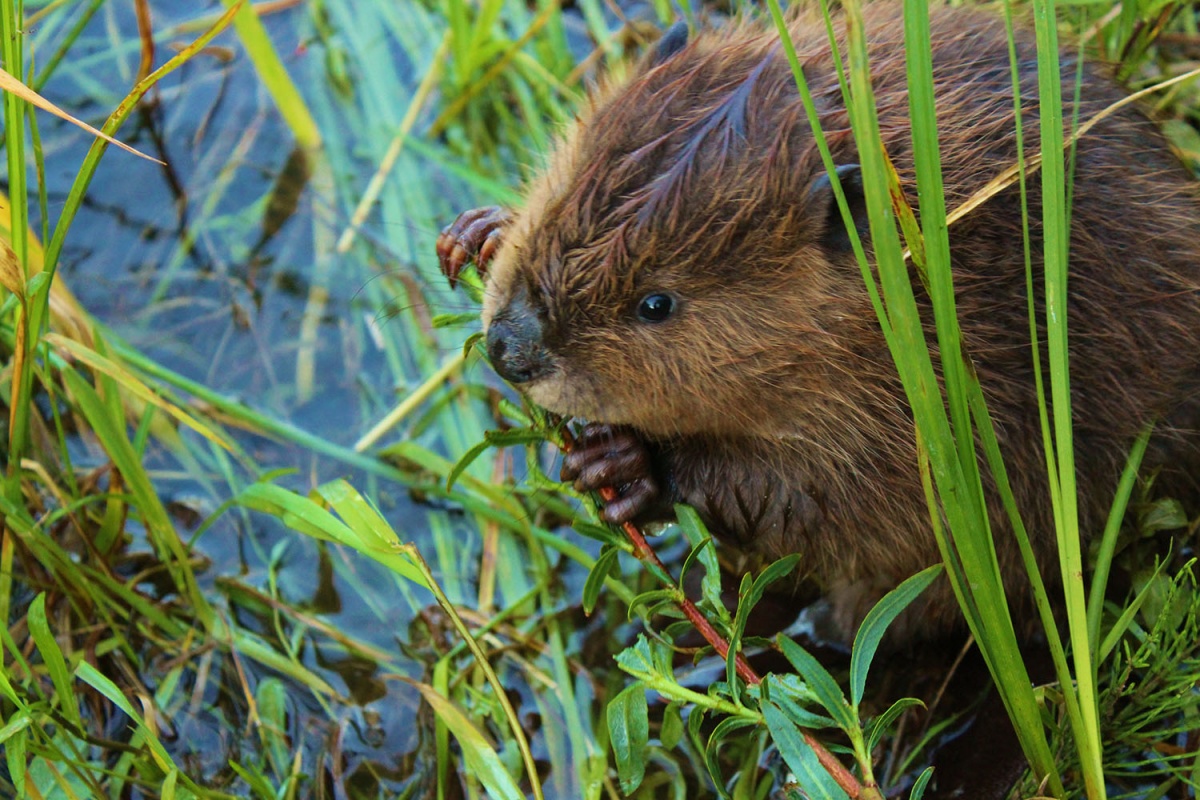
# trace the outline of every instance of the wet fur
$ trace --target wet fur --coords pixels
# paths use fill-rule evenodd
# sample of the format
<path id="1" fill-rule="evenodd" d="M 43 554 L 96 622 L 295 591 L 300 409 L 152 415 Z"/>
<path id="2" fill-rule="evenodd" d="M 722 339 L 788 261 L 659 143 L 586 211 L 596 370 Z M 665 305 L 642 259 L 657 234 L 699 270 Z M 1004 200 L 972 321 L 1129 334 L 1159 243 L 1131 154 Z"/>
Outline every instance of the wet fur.
<path id="1" fill-rule="evenodd" d="M 490 272 L 484 323 L 522 286 L 536 305 L 557 371 L 526 388 L 532 399 L 562 414 L 633 426 L 650 446 L 667 497 L 644 521 L 669 516 L 669 500 L 692 503 L 720 538 L 767 557 L 800 552 L 809 577 L 830 595 L 846 633 L 880 592 L 939 558 L 918 476 L 911 417 L 853 256 L 824 246 L 829 198 L 807 191 L 824 172 L 775 31 L 759 22 L 744 22 L 702 34 L 661 63 L 650 62 L 601 89 L 556 149 L 543 175 L 531 186 Z M 1069 303 L 1072 382 L 1082 530 L 1099 531 L 1129 445 L 1148 419 L 1162 419 L 1145 469 L 1162 468 L 1169 491 L 1195 496 L 1200 395 L 1200 208 L 1195 185 L 1149 118 L 1127 107 L 1082 138 L 1076 158 Z M 1019 195 L 1013 186 L 950 228 L 957 301 L 965 345 L 979 371 L 1017 500 L 1046 573 L 1057 573 L 1029 343 Z M 1005 27 L 990 15 L 966 10 L 933 9 L 934 68 L 947 207 L 953 208 L 1017 160 Z M 899 9 L 877 3 L 866 10 L 873 79 L 885 144 L 916 207 Z M 837 164 L 857 162 L 821 19 L 802 15 L 790 27 Z M 1031 34 L 1018 35 L 1026 148 L 1037 147 L 1036 58 Z M 992 512 L 1002 571 L 1019 606 L 1028 607 L 1022 569 L 994 495 Z M 1086 64 L 1081 121 L 1125 96 L 1102 65 Z M 947 585 L 928 596 L 916 635 L 934 635 L 957 625 L 958 611 Z M 634 314 L 639 300 L 650 291 L 671 291 L 683 300 L 677 315 L 662 325 L 641 324 Z M 1040 273 L 1039 179 L 1030 182 L 1035 274 Z M 1075 55 L 1063 53 L 1064 88 L 1074 86 Z"/>

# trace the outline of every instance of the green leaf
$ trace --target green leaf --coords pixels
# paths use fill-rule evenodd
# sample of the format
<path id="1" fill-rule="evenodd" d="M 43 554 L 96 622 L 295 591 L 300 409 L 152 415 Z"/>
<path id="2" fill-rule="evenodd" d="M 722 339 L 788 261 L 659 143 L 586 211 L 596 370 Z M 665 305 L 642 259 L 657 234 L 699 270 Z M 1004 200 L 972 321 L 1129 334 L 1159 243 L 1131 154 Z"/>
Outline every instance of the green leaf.
<path id="1" fill-rule="evenodd" d="M 48 343 L 70 354 L 74 360 L 86 364 L 96 375 L 103 375 L 113 389 L 119 384 L 122 391 L 136 397 L 148 406 L 147 413 L 153 408 L 157 408 L 218 446 L 233 452 L 236 447 L 225 432 L 189 413 L 178 405 L 167 400 L 118 360 L 109 356 L 102 339 L 96 338 L 94 349 L 60 334 L 50 332 L 45 338 Z M 121 400 L 121 393 L 114 392 L 111 396 L 114 405 Z M 124 411 L 117 405 L 113 410 L 118 416 Z"/>
<path id="2" fill-rule="evenodd" d="M 484 452 L 493 447 L 500 447 L 534 443 L 545 441 L 545 435 L 539 431 L 528 428 L 519 428 L 502 431 L 489 431 L 485 433 L 484 440 L 471 447 L 453 466 L 447 475 L 446 482 L 447 492 L 451 489 L 461 474 Z"/>
<path id="3" fill-rule="evenodd" d="M 452 489 L 461 473 L 466 469 L 483 453 L 492 447 L 492 443 L 486 440 L 477 443 L 467 450 L 459 460 L 453 465 L 448 474 L 446 480 L 446 487 L 447 491 Z"/>
<path id="4" fill-rule="evenodd" d="M 745 573 L 739 586 L 737 611 L 729 635 L 729 646 L 725 657 L 726 667 L 726 679 L 729 686 L 733 687 L 737 685 L 736 658 L 742 648 L 741 635 L 753 604 L 749 597 L 753 591 L 754 581 L 750 573 Z"/>
<path id="5" fill-rule="evenodd" d="M 726 738 L 740 730 L 754 726 L 758 723 L 753 720 L 737 716 L 730 716 L 721 721 L 713 731 L 705 748 L 705 759 L 706 767 L 715 785 L 724 799 L 730 796 L 724 789 L 725 781 L 721 773 L 718 757 L 720 747 Z"/>
<path id="6" fill-rule="evenodd" d="M 615 660 L 622 669 L 631 674 L 652 674 L 661 672 L 658 668 L 658 662 L 653 651 L 654 648 L 664 648 L 663 644 L 656 642 L 652 644 L 644 634 L 639 634 L 634 644 L 626 648 L 615 656 Z"/>
<path id="7" fill-rule="evenodd" d="M 499 800 L 524 800 L 525 795 L 519 789 L 498 755 L 482 733 L 474 725 L 453 703 L 428 684 L 413 683 L 426 701 L 458 741 L 466 766 L 466 771 L 483 785 L 487 796 Z"/>
<path id="8" fill-rule="evenodd" d="M 628 613 L 631 619 L 636 614 L 653 614 L 657 608 L 664 605 L 675 607 L 677 596 L 677 590 L 669 589 L 659 589 L 644 592 L 633 598 L 629 605 Z"/>
<path id="9" fill-rule="evenodd" d="M 83 727 L 75 691 L 65 659 L 49 627 L 45 611 L 45 593 L 40 593 L 31 604 L 27 613 L 27 625 L 49 674 L 60 704 L 68 719 L 81 728 Z"/>
<path id="10" fill-rule="evenodd" d="M 161 787 L 160 792 L 161 800 L 175 800 L 176 796 L 179 773 L 177 769 L 173 768 L 168 770 Z"/>
<path id="11" fill-rule="evenodd" d="M 744 575 L 739 590 L 739 599 L 729 638 L 730 646 L 726 655 L 727 681 L 733 686 L 736 679 L 736 657 L 743 648 L 742 638 L 750 613 L 760 600 L 766 589 L 772 584 L 792 571 L 800 558 L 797 554 L 792 554 L 773 562 L 752 580 L 749 574 Z"/>
<path id="12" fill-rule="evenodd" d="M 1128 630 L 1138 612 L 1145 601 L 1150 595 L 1153 588 L 1162 587 L 1160 574 L 1165 562 L 1158 562 L 1150 578 L 1137 592 L 1134 598 L 1122 612 L 1111 628 L 1105 635 L 1097 650 L 1097 664 L 1104 663 L 1113 650 Z M 1156 613 L 1155 618 L 1161 616 Z"/>
<path id="13" fill-rule="evenodd" d="M 21 728 L 0 741 L 3 741 L 6 760 L 9 773 L 9 778 L 17 789 L 17 797 L 22 798 L 26 795 L 25 788 L 26 782 L 25 778 L 27 759 L 28 734 L 22 729 L 29 726 L 32 722 L 27 711 L 21 711 L 11 717 L 4 729 L 6 732 L 15 726 Z"/>
<path id="14" fill-rule="evenodd" d="M 4 669 L 0 669 L 0 693 L 17 707 L 24 709 L 24 705 L 20 697 L 12 685 Z M 3 503 L 0 503 L 0 512 L 3 512 Z M 5 521 L 11 521 L 11 517 Z"/>
<path id="15" fill-rule="evenodd" d="M 804 788 L 805 796 L 811 800 L 850 800 L 820 763 L 814 751 L 804 740 L 799 729 L 775 703 L 766 703 L 763 708 L 764 719 L 772 739 L 796 780 Z"/>
<path id="16" fill-rule="evenodd" d="M 1109 512 L 1101 538 L 1096 548 L 1093 574 L 1091 580 L 1086 611 L 1088 640 L 1094 658 L 1100 638 L 1100 626 L 1111 566 L 1131 493 L 1154 426 L 1147 425 L 1139 435 L 1128 455 Z M 1058 660 L 1061 646 L 1052 636 L 1049 642 L 1052 652 Z M 1058 670 L 1063 675 L 1066 671 L 1064 663 Z"/>
<path id="17" fill-rule="evenodd" d="M 253 765 L 242 765 L 235 761 L 230 761 L 229 765 L 234 772 L 245 781 L 258 800 L 271 800 L 276 796 L 270 782 L 260 769 Z"/>
<path id="18" fill-rule="evenodd" d="M 295 681 L 314 693 L 329 698 L 337 696 L 337 692 L 324 680 L 301 663 L 287 656 L 255 635 L 241 628 L 227 630 L 219 629 L 213 633 L 215 637 L 224 634 L 232 639 L 234 649 L 239 653 Z"/>
<path id="19" fill-rule="evenodd" d="M 758 603 L 769 586 L 793 572 L 796 565 L 802 557 L 797 554 L 790 554 L 774 562 L 767 567 L 755 578 L 747 600 L 751 608 Z"/>
<path id="20" fill-rule="evenodd" d="M 874 719 L 871 723 L 868 731 L 867 742 L 865 749 L 868 753 L 872 752 L 889 727 L 901 713 L 908 708 L 915 706 L 920 706 L 924 707 L 924 703 L 918 699 L 909 697 L 900 699 L 893 703 L 885 712 Z"/>
<path id="21" fill-rule="evenodd" d="M 925 769 L 916 780 L 910 793 L 910 800 L 920 800 L 923 798 L 926 788 L 932 777 L 934 772 L 934 767 L 930 766 Z"/>
<path id="22" fill-rule="evenodd" d="M 855 729 L 858 725 L 856 717 L 837 682 L 819 662 L 801 646 L 781 633 L 776 640 L 781 650 L 800 676 L 807 684 L 816 699 L 830 714 L 839 727 L 848 731 Z"/>
<path id="23" fill-rule="evenodd" d="M 64 731 L 60 730 L 49 742 L 35 748 L 26 774 L 28 797 L 51 800 L 75 800 L 79 798 L 91 798 L 95 796 L 83 770 L 71 768 L 71 760 L 74 754 L 86 752 L 88 745 Z"/>
<path id="24" fill-rule="evenodd" d="M 12 715 L 4 726 L 0 728 L 0 744 L 4 744 L 14 737 L 18 735 L 32 724 L 32 719 L 28 711 L 24 709 Z"/>
<path id="25" fill-rule="evenodd" d="M 895 618 L 941 574 L 944 565 L 938 563 L 908 578 L 882 598 L 866 616 L 856 635 L 851 656 L 850 679 L 852 705 L 857 708 L 863 694 L 868 670 L 884 634 Z"/>
<path id="26" fill-rule="evenodd" d="M 194 606 L 197 614 L 207 623 L 211 623 L 212 609 L 198 585 L 187 553 L 162 502 L 143 465 L 141 455 L 134 448 L 127 434 L 123 408 L 118 405 L 114 408 L 111 403 L 119 403 L 119 393 L 115 381 L 101 373 L 96 373 L 97 384 L 105 387 L 105 399 L 73 369 L 63 369 L 61 376 L 109 457 L 120 473 L 146 526 L 148 536 L 159 556 L 164 562 L 178 591 Z M 95 341 L 100 349 L 100 338 Z"/>
<path id="27" fill-rule="evenodd" d="M 705 573 L 701 583 L 702 596 L 723 619 L 728 620 L 728 612 L 721 598 L 722 592 L 720 568 L 711 536 L 693 508 L 682 504 L 676 504 L 675 508 L 677 520 L 692 549 L 684 563 L 684 567 L 680 578 L 681 582 L 686 575 L 693 559 L 698 559 L 704 567 Z"/>
<path id="28" fill-rule="evenodd" d="M 611 744 L 616 760 L 622 793 L 632 794 L 642 782 L 648 753 L 649 729 L 647 701 L 645 695 L 646 689 L 643 683 L 638 681 L 625 689 L 608 703 L 606 712 Z"/>
<path id="29" fill-rule="evenodd" d="M 497 403 L 497 408 L 501 415 L 515 423 L 520 427 L 541 427 L 541 425 L 535 425 L 530 415 L 519 405 L 507 397 L 500 397 Z"/>
<path id="30" fill-rule="evenodd" d="M 270 484 L 256 483 L 245 488 L 236 498 L 240 505 L 275 516 L 289 527 L 312 537 L 344 544 L 369 556 L 408 580 L 423 587 L 427 585 L 419 569 L 415 567 L 395 533 L 366 500 L 344 481 L 335 481 L 320 487 L 318 491 L 348 522 L 343 522 L 312 499 Z"/>
<path id="31" fill-rule="evenodd" d="M 461 313 L 445 313 L 434 315 L 431 320 L 431 324 L 433 328 L 439 328 L 454 327 L 479 321 L 479 314 L 475 312 L 463 312 Z"/>
<path id="32" fill-rule="evenodd" d="M 589 573 L 583 589 L 582 603 L 585 613 L 590 615 L 595 605 L 606 580 L 617 564 L 620 549 L 607 545 L 601 552 L 594 565 Z"/>
<path id="33" fill-rule="evenodd" d="M 722 600 L 719 566 L 715 575 L 710 569 L 710 563 L 715 565 L 715 558 L 705 557 L 715 553 L 715 543 L 711 538 L 707 538 L 692 547 L 684 561 L 680 573 L 678 585 L 683 586 L 686 578 L 697 560 L 700 560 L 705 571 L 701 581 L 702 598 L 709 607 L 728 618 L 728 612 Z"/>
<path id="34" fill-rule="evenodd" d="M 706 710 L 700 707 L 693 706 L 690 711 L 687 723 L 687 734 L 692 745 L 697 751 L 701 751 L 703 747 L 701 736 L 705 718 Z"/>
<path id="35" fill-rule="evenodd" d="M 625 544 L 625 540 L 611 529 L 577 518 L 572 523 L 572 528 L 578 533 L 607 545 L 618 546 Z"/>
<path id="36" fill-rule="evenodd" d="M 813 712 L 803 706 L 800 702 L 817 702 L 808 686 L 802 683 L 796 675 L 781 675 L 771 674 L 760 684 L 764 698 L 769 691 L 770 701 L 779 706 L 795 724 L 802 728 L 814 730 L 838 727 L 837 723 L 831 718 Z"/>
<path id="37" fill-rule="evenodd" d="M 335 529 L 340 531 L 349 530 L 353 538 L 345 542 L 361 552 L 373 558 L 414 583 L 425 586 L 426 582 L 420 571 L 409 559 L 397 534 L 370 501 L 363 496 L 346 481 L 339 479 L 322 485 L 315 491 L 333 508 L 346 524 L 345 528 Z"/>
<path id="38" fill-rule="evenodd" d="M 279 678 L 269 677 L 260 682 L 255 692 L 255 698 L 261 723 L 260 727 L 271 766 L 277 776 L 286 775 L 290 765 L 289 753 L 291 749 L 287 737 L 287 695 L 285 686 Z"/>
<path id="39" fill-rule="evenodd" d="M 659 735 L 660 742 L 663 748 L 667 750 L 674 749 L 682 739 L 683 733 L 683 723 L 679 703 L 673 701 L 665 709 Z"/>
<path id="40" fill-rule="evenodd" d="M 1181 503 L 1173 498 L 1162 498 L 1155 501 L 1139 515 L 1139 532 L 1143 535 L 1150 535 L 1165 530 L 1173 530 L 1185 527 L 1189 524 L 1189 519 Z"/>
<path id="41" fill-rule="evenodd" d="M 484 338 L 485 334 L 482 332 L 477 332 L 470 335 L 464 342 L 462 350 L 462 354 L 464 359 L 469 356 L 471 351 L 476 345 L 480 341 Z"/>

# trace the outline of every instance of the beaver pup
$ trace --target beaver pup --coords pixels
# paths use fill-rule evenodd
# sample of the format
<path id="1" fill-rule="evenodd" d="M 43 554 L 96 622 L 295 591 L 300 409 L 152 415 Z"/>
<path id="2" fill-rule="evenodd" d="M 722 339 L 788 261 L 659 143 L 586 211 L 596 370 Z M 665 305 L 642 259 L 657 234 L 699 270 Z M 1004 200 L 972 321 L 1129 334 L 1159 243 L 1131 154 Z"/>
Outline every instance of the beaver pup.
<path id="1" fill-rule="evenodd" d="M 562 468 L 580 490 L 621 487 L 605 518 L 641 524 L 671 519 L 673 502 L 690 503 L 719 538 L 768 559 L 799 552 L 804 573 L 832 600 L 833 618 L 846 640 L 879 594 L 939 558 L 916 463 L 913 422 L 774 28 L 745 21 L 692 39 L 677 25 L 628 77 L 601 90 L 563 138 L 517 213 L 488 208 L 462 215 L 438 240 L 442 269 L 453 280 L 470 256 L 488 270 L 483 315 L 489 356 L 499 374 L 546 409 L 591 421 Z M 1147 116 L 1127 106 L 1099 123 L 1079 141 L 1075 157 L 1069 296 L 1071 374 L 1081 530 L 1101 528 L 1130 445 L 1148 420 L 1159 420 L 1145 463 L 1176 495 L 1196 493 L 1200 377 L 1200 207 L 1194 183 Z M 1020 511 L 1046 575 L 1057 575 L 1054 532 L 1034 386 L 1019 192 L 1014 186 L 996 195 L 950 228 L 954 283 L 964 345 L 980 376 Z M 934 78 L 947 207 L 952 209 L 1017 161 L 1008 43 L 1003 22 L 978 11 L 931 9 Z M 916 206 L 901 16 L 897 6 L 874 4 L 865 13 L 881 132 L 911 205 Z M 853 211 L 866 230 L 853 138 L 822 21 L 799 15 L 789 26 Z M 992 520 L 1002 573 L 1019 616 L 1032 608 L 1025 576 L 1001 506 L 991 491 Z M 956 602 L 944 578 L 927 592 L 904 637 L 940 635 L 961 622 Z M 1017 32 L 1026 147 L 1037 144 L 1036 51 L 1030 32 Z M 1084 64 L 1079 119 L 1084 122 L 1125 96 L 1102 65 Z M 1041 273 L 1039 179 L 1028 181 L 1034 275 Z M 1078 54 L 1061 56 L 1065 96 L 1074 84 Z M 928 320 L 929 300 L 917 289 Z"/>

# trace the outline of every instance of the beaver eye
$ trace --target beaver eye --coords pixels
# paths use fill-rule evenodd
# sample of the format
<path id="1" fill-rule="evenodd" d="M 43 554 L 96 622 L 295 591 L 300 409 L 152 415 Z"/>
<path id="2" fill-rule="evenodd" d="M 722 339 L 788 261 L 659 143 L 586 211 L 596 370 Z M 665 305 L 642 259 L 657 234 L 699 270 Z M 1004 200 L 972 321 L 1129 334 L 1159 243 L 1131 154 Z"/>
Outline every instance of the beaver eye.
<path id="1" fill-rule="evenodd" d="M 641 300 L 637 310 L 638 318 L 648 323 L 660 323 L 669 318 L 676 308 L 676 301 L 671 295 L 662 293 L 649 294 Z"/>

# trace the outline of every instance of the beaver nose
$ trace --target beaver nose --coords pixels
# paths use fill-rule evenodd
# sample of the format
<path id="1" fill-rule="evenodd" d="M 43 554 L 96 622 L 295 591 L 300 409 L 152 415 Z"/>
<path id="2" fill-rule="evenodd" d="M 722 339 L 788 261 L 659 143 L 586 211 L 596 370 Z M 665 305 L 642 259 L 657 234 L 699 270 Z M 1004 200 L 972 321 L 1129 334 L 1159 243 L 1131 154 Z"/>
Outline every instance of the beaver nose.
<path id="1" fill-rule="evenodd" d="M 553 369 L 549 354 L 542 343 L 542 324 L 522 291 L 494 316 L 489 325 L 486 335 L 486 347 L 489 359 L 499 375 L 511 383 L 518 384 L 530 382 L 549 373 Z"/>

